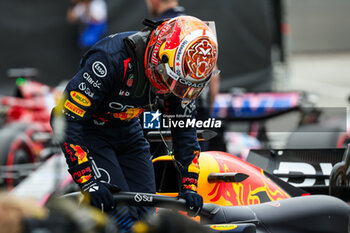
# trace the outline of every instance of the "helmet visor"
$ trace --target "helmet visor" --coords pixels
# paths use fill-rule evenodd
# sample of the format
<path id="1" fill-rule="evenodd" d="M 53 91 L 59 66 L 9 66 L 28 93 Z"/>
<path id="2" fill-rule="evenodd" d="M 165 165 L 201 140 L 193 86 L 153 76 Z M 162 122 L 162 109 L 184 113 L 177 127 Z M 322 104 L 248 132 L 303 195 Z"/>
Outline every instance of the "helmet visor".
<path id="1" fill-rule="evenodd" d="M 210 78 L 210 74 L 205 80 L 206 81 L 198 82 L 191 82 L 187 80 L 192 79 L 190 74 L 187 75 L 185 79 L 176 74 L 170 67 L 167 63 L 162 63 L 157 66 L 157 68 L 158 72 L 161 76 L 163 80 L 168 87 L 174 95 L 175 95 L 182 99 L 194 100 L 198 97 L 209 82 Z"/>

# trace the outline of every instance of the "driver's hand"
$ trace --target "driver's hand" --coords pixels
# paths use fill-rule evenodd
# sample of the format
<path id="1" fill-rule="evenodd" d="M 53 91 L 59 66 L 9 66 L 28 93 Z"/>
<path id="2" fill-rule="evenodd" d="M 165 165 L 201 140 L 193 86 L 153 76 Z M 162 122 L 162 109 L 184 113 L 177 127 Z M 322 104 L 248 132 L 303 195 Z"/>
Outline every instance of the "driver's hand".
<path id="1" fill-rule="evenodd" d="M 179 194 L 179 197 L 184 199 L 186 200 L 186 204 L 189 210 L 188 212 L 188 216 L 193 217 L 197 216 L 200 212 L 202 210 L 203 204 L 203 199 L 201 195 L 197 194 L 197 192 L 190 190 L 186 190 Z"/>
<path id="2" fill-rule="evenodd" d="M 115 208 L 115 202 L 113 197 L 112 192 L 120 191 L 120 190 L 117 186 L 106 183 L 102 183 L 96 180 L 88 186 L 83 188 L 84 198 L 88 200 L 89 200 L 91 205 L 100 209 L 104 212 L 112 210 Z"/>

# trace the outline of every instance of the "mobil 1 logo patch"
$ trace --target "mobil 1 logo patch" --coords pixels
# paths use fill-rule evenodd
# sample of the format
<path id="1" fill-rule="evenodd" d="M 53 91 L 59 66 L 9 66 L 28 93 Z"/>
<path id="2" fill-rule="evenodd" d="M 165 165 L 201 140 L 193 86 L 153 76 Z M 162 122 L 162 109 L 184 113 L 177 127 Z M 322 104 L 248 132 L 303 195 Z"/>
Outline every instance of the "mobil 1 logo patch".
<path id="1" fill-rule="evenodd" d="M 92 70 L 95 75 L 102 78 L 103 76 L 104 78 L 107 74 L 107 70 L 105 66 L 102 62 L 98 61 L 95 61 L 92 65 Z"/>
<path id="2" fill-rule="evenodd" d="M 148 111 L 143 113 L 143 125 L 144 129 L 160 129 L 161 125 L 161 114 L 158 109 L 156 112 L 148 112 Z"/>

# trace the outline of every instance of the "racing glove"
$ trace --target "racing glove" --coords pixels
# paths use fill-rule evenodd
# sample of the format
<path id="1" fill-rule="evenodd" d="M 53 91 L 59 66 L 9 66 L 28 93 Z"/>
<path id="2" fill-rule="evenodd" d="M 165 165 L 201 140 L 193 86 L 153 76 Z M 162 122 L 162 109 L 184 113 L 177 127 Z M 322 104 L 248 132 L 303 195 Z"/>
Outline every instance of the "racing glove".
<path id="1" fill-rule="evenodd" d="M 191 217 L 193 217 L 197 216 L 200 212 L 203 206 L 203 200 L 202 196 L 193 191 L 189 190 L 187 190 L 180 193 L 179 197 L 184 199 L 186 200 L 186 204 L 188 208 L 191 211 L 188 211 L 188 215 Z"/>
<path id="2" fill-rule="evenodd" d="M 97 180 L 96 179 L 93 183 L 83 189 L 83 193 L 86 199 L 89 200 L 91 205 L 96 207 L 102 210 L 102 212 L 107 212 L 113 210 L 115 207 L 115 202 L 112 193 L 112 189 L 117 189 L 117 191 L 120 191 L 120 189 L 113 185 L 106 183 L 102 183 Z"/>
<path id="3" fill-rule="evenodd" d="M 182 174 L 182 181 L 181 192 L 178 196 L 186 200 L 186 203 L 189 210 L 188 215 L 193 217 L 198 215 L 201 210 L 203 206 L 203 197 L 198 194 L 197 193 L 198 182 L 199 172 L 199 165 L 198 163 L 199 151 L 189 166 L 185 169 L 183 168 L 181 172 Z"/>
<path id="4" fill-rule="evenodd" d="M 91 205 L 96 207 L 100 209 L 104 212 L 114 209 L 115 205 L 114 199 L 111 191 L 115 192 L 121 190 L 117 186 L 106 183 L 102 183 L 98 180 L 94 178 L 90 160 L 73 167 L 68 170 L 71 175 L 73 179 L 80 187 L 84 195 L 84 199 L 89 200 Z"/>

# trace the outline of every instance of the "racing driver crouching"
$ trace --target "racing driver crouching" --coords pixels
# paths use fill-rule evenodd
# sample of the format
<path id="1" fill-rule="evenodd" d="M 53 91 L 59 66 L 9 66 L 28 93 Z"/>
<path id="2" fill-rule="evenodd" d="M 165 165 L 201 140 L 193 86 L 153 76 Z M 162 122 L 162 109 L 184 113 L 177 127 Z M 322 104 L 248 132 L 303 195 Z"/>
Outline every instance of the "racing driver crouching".
<path id="1" fill-rule="evenodd" d="M 79 70 L 66 86 L 63 101 L 53 110 L 52 123 L 57 115 L 62 113 L 66 122 L 64 137 L 60 142 L 63 151 L 73 179 L 80 187 L 83 193 L 88 194 L 90 203 L 106 212 L 117 213 L 112 195 L 111 189 L 147 193 L 155 193 L 155 180 L 149 145 L 144 136 L 138 116 L 145 111 L 155 111 L 159 103 L 163 103 L 165 113 L 169 115 L 195 115 L 192 100 L 196 99 L 208 83 L 217 60 L 217 41 L 213 31 L 202 20 L 189 16 L 180 16 L 175 18 L 158 22 L 144 20 L 145 27 L 142 31 L 118 33 L 104 38 L 87 51 L 81 60 Z M 203 199 L 196 191 L 199 171 L 198 158 L 200 150 L 195 128 L 178 128 L 171 128 L 174 156 L 181 174 L 180 181 L 182 185 L 179 196 L 186 200 L 190 215 L 195 216 L 202 209 Z M 154 208 L 144 207 L 130 208 L 130 215 L 135 219 L 139 219 Z M 55 132 L 59 129 L 52 124 Z"/>

